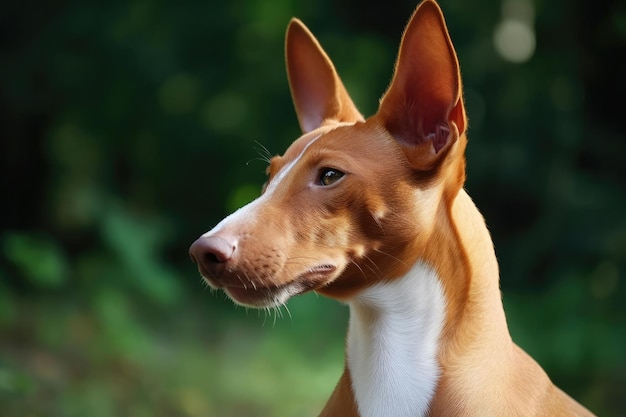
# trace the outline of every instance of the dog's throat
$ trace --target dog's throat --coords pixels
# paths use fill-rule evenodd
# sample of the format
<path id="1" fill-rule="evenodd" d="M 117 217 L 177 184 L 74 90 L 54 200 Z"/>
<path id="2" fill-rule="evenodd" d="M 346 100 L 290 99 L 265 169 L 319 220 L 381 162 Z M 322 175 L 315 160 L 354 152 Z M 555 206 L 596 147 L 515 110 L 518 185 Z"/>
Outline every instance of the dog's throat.
<path id="1" fill-rule="evenodd" d="M 438 357 L 439 340 L 445 317 L 445 300 L 439 279 L 434 270 L 419 262 L 404 276 L 392 281 L 375 285 L 367 289 L 350 301 L 350 321 L 347 345 L 347 361 L 356 402 L 362 417 L 413 417 L 426 415 L 440 376 Z"/>

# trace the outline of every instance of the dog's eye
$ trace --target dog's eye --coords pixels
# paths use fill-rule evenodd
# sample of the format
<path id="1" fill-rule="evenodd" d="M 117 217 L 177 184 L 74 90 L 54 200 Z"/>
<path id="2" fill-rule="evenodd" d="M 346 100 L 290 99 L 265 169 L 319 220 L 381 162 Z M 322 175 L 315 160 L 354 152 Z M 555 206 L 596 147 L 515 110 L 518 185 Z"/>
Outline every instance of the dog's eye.
<path id="1" fill-rule="evenodd" d="M 321 171 L 321 174 L 319 180 L 319 185 L 326 186 L 332 185 L 340 179 L 346 174 L 338 170 L 330 168 L 326 168 Z"/>

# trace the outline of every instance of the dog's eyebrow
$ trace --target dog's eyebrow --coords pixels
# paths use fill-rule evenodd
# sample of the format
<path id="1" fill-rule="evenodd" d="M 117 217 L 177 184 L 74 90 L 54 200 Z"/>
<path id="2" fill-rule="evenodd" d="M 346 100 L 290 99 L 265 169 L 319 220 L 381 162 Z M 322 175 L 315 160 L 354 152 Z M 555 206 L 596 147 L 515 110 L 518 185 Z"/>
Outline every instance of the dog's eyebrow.
<path id="1" fill-rule="evenodd" d="M 300 152 L 297 157 L 284 166 L 279 170 L 274 178 L 268 185 L 265 192 L 271 194 L 288 174 L 290 170 L 294 167 L 311 145 L 315 142 L 321 137 L 322 137 L 322 133 L 321 133 L 315 137 L 308 142 Z"/>

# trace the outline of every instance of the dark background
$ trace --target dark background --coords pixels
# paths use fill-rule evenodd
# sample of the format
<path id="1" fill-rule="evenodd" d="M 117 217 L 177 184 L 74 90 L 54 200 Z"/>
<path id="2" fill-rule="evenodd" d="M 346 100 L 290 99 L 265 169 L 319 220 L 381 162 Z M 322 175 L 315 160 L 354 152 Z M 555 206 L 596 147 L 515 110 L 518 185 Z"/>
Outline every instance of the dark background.
<path id="1" fill-rule="evenodd" d="M 290 301 L 288 311 L 260 312 L 240 308 L 205 289 L 187 255 L 188 244 L 228 213 L 258 195 L 265 165 L 258 157 L 259 144 L 280 154 L 299 133 L 284 71 L 283 36 L 290 16 L 299 16 L 322 41 L 362 113 L 371 115 L 389 81 L 401 31 L 417 3 L 410 1 L 364 2 L 320 0 L 306 4 L 294 0 L 176 1 L 59 1 L 6 3 L 0 12 L 0 411 L 1 416 L 316 416 L 341 372 L 347 313 L 345 306 L 311 294 Z M 467 189 L 487 219 L 500 261 L 503 295 L 513 338 L 544 366 L 555 382 L 601 416 L 626 415 L 626 274 L 626 142 L 623 125 L 626 114 L 626 2 L 557 0 L 440 0 L 460 59 L 470 124 Z M 513 62 L 495 48 L 503 22 L 517 22 L 535 37 L 533 54 Z"/>

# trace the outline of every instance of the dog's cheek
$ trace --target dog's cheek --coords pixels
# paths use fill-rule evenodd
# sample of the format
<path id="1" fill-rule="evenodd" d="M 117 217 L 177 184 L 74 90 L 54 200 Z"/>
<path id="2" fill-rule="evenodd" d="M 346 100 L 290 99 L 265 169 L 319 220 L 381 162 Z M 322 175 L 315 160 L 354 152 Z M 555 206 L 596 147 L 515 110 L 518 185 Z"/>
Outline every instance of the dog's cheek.
<path id="1" fill-rule="evenodd" d="M 337 215 L 327 219 L 322 219 L 319 225 L 315 229 L 314 244 L 316 247 L 329 248 L 345 248 L 349 243 L 350 231 L 351 227 L 350 222 L 350 217 L 346 214 L 341 215 Z"/>

